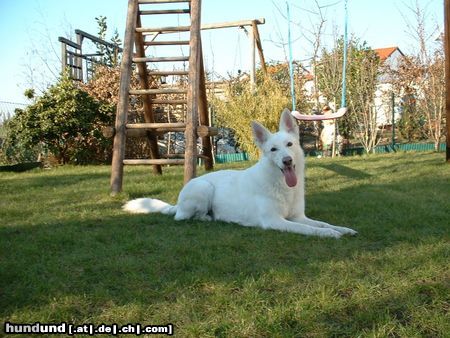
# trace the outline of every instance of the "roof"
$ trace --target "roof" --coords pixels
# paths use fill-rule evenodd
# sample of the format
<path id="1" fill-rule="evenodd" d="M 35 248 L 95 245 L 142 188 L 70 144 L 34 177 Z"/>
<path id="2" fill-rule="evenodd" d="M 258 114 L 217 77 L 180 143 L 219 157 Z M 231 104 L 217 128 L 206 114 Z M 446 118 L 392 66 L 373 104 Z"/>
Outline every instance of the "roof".
<path id="1" fill-rule="evenodd" d="M 377 54 L 382 62 L 383 61 L 384 61 L 390 57 L 394 52 L 398 50 L 402 56 L 403 55 L 404 55 L 398 47 L 394 46 L 395 47 L 390 47 L 374 49 L 374 50 Z"/>

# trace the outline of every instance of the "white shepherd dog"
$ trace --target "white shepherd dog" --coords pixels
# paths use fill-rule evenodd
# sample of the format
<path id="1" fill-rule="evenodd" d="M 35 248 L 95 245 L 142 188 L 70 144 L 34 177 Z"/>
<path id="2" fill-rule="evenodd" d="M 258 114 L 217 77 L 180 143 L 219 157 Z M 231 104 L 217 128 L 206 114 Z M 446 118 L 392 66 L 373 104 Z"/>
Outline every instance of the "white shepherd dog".
<path id="1" fill-rule="evenodd" d="M 125 204 L 123 209 L 132 213 L 152 213 L 156 212 L 175 216 L 175 220 L 183 220 L 193 218 L 201 220 L 218 220 L 237 223 L 244 226 L 256 226 L 266 229 L 272 229 L 308 235 L 339 238 L 344 234 L 353 235 L 357 232 L 349 228 L 336 226 L 323 222 L 310 219 L 305 216 L 304 177 L 305 157 L 299 143 L 299 133 L 297 124 L 291 116 L 289 110 L 285 109 L 282 114 L 278 132 L 273 134 L 260 124 L 252 121 L 253 136 L 257 145 L 261 150 L 262 156 L 257 164 L 245 170 L 225 170 L 209 173 L 191 180 L 184 186 L 179 195 L 177 205 L 173 206 L 157 199 L 143 198 L 132 200 Z"/>

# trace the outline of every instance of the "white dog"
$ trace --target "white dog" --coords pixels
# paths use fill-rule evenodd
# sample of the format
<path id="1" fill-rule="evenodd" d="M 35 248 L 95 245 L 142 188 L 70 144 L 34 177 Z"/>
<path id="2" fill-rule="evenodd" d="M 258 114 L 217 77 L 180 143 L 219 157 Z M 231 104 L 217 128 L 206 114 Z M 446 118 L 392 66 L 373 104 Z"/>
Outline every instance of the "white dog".
<path id="1" fill-rule="evenodd" d="M 258 163 L 245 170 L 224 170 L 206 174 L 192 180 L 186 184 L 179 194 L 177 205 L 173 206 L 157 199 L 141 198 L 129 201 L 122 209 L 134 213 L 150 213 L 157 212 L 170 215 L 175 215 L 175 220 L 183 220 L 193 218 L 201 220 L 218 220 L 237 223 L 246 226 L 256 226 L 266 229 L 272 229 L 297 233 L 307 235 L 313 235 L 338 238 L 344 234 L 357 234 L 354 230 L 310 219 L 305 216 L 304 180 L 304 170 L 305 160 L 303 151 L 299 144 L 299 133 L 297 124 L 291 116 L 289 110 L 285 109 L 282 114 L 280 121 L 279 131 L 273 134 L 260 124 L 252 121 L 252 128 L 255 141 L 262 152 L 262 156 Z"/>

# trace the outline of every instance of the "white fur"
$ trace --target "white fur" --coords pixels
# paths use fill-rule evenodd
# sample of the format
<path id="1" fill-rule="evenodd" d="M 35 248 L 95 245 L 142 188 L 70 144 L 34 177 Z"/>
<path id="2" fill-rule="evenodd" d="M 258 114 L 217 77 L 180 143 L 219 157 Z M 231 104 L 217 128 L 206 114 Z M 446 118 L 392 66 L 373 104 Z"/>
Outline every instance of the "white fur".
<path id="1" fill-rule="evenodd" d="M 137 213 L 145 213 L 158 212 L 165 214 L 175 215 L 175 220 L 181 220 L 193 218 L 204 220 L 218 220 L 237 223 L 246 226 L 256 226 L 266 229 L 272 229 L 297 233 L 307 235 L 338 238 L 344 234 L 355 235 L 356 231 L 348 228 L 335 226 L 307 218 L 305 214 L 304 183 L 304 172 L 305 160 L 303 151 L 299 144 L 297 123 L 292 119 L 289 111 L 285 108 L 281 117 L 279 131 L 273 134 L 257 122 L 251 123 L 255 140 L 263 155 L 257 164 L 245 170 L 224 170 L 210 173 L 194 179 L 184 186 L 179 195 L 177 205 L 173 206 L 159 200 L 147 198 L 142 198 L 130 201 L 122 208 L 127 211 Z M 282 171 L 287 167 L 285 160 L 291 158 L 298 184 L 289 188 Z"/>

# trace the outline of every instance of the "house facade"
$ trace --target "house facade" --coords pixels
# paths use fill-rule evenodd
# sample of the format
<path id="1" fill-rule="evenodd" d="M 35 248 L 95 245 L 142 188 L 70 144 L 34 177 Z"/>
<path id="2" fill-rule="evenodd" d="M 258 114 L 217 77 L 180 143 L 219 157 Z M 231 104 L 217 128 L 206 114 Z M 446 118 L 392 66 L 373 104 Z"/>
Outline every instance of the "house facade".
<path id="1" fill-rule="evenodd" d="M 375 93 L 374 102 L 374 114 L 376 114 L 376 119 L 378 127 L 388 126 L 392 126 L 392 98 L 393 87 L 389 74 L 383 73 L 379 75 L 379 82 Z M 402 51 L 397 47 L 388 47 L 386 48 L 382 48 L 374 49 L 383 65 L 395 70 L 398 67 L 400 60 L 404 55 Z M 399 120 L 401 116 L 401 110 L 398 104 L 394 104 L 394 120 L 395 122 Z M 398 98 L 394 98 L 395 102 L 398 102 Z"/>

